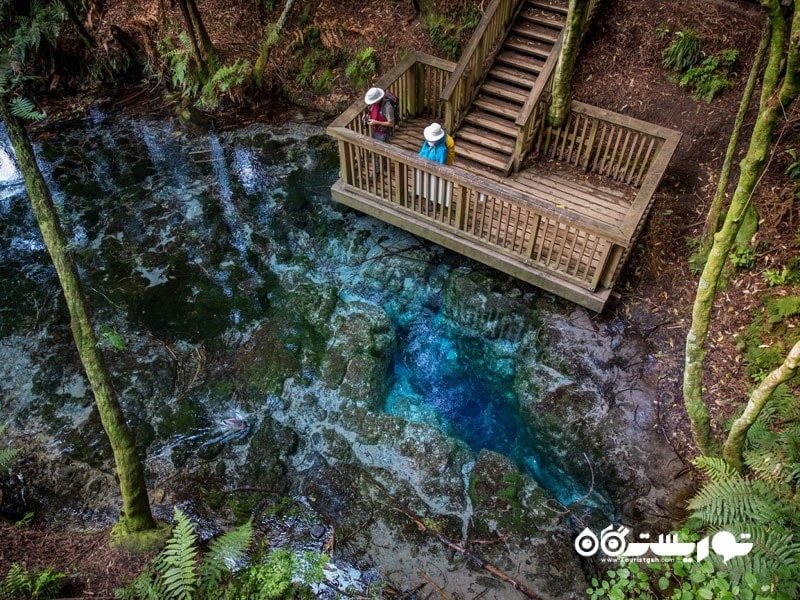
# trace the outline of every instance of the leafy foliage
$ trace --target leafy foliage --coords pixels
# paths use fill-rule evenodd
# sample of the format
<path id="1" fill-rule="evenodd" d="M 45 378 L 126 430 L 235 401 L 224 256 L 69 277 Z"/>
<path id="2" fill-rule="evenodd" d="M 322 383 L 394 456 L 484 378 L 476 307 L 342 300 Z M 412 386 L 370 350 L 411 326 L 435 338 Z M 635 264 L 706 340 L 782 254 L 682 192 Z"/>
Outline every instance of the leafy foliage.
<path id="1" fill-rule="evenodd" d="M 245 600 L 291 598 L 312 598 L 310 587 L 324 580 L 323 568 L 328 559 L 325 555 L 307 552 L 300 556 L 290 550 L 278 548 L 266 551 L 262 547 L 261 554 L 247 570 L 239 576 L 231 590 L 233 598 Z"/>
<path id="2" fill-rule="evenodd" d="M 358 51 L 352 59 L 347 64 L 345 68 L 345 74 L 350 83 L 356 87 L 367 87 L 370 82 L 375 75 L 377 70 L 377 63 L 376 52 L 373 47 L 368 47 Z"/>
<path id="3" fill-rule="evenodd" d="M 725 89 L 732 87 L 733 83 L 728 77 L 739 54 L 737 49 L 725 49 L 720 54 L 705 58 L 699 65 L 691 67 L 684 72 L 679 81 L 680 86 L 689 86 L 693 91 L 693 97 L 710 102 Z"/>
<path id="4" fill-rule="evenodd" d="M 699 35 L 692 29 L 677 32 L 670 46 L 664 50 L 662 63 L 663 67 L 674 74 L 678 81 L 679 85 L 689 87 L 692 91 L 693 97 L 710 102 L 725 89 L 732 87 L 733 83 L 730 79 L 734 65 L 739 55 L 739 50 L 730 48 L 724 49 L 717 54 L 706 56 L 702 49 L 702 44 Z"/>
<path id="5" fill-rule="evenodd" d="M 325 555 L 309 552 L 299 555 L 287 549 L 271 549 L 263 545 L 259 546 L 247 566 L 247 553 L 253 538 L 253 529 L 250 521 L 237 529 L 223 535 L 211 542 L 206 550 L 201 553 L 197 536 L 189 519 L 176 507 L 174 532 L 164 549 L 129 586 L 116 590 L 116 597 L 125 600 L 197 600 L 211 598 L 234 600 L 254 600 L 286 598 L 312 598 L 310 586 L 324 580 L 323 568 L 328 559 Z"/>
<path id="6" fill-rule="evenodd" d="M 779 292 L 763 296 L 763 307 L 756 309 L 753 320 L 747 327 L 744 333 L 737 336 L 737 347 L 742 353 L 747 366 L 744 372 L 755 381 L 759 382 L 783 362 L 787 351 L 800 337 L 800 295 L 784 295 Z"/>
<path id="7" fill-rule="evenodd" d="M 461 16 L 449 12 L 444 14 L 431 13 L 426 16 L 424 24 L 433 45 L 441 49 L 450 60 L 457 60 L 460 54 L 463 40 L 467 33 L 471 33 L 481 20 L 483 14 L 477 5 L 473 4 L 467 12 Z"/>
<path id="8" fill-rule="evenodd" d="M 221 583 L 242 560 L 252 539 L 252 525 L 249 521 L 236 530 L 225 534 L 213 542 L 201 561 L 199 559 L 198 539 L 190 520 L 176 506 L 174 514 L 176 523 L 172 536 L 164 549 L 131 585 L 116 591 L 117 597 L 126 600 L 146 599 L 150 600 L 165 599 L 188 600 L 215 597 Z"/>
<path id="9" fill-rule="evenodd" d="M 49 568 L 32 572 L 17 563 L 13 563 L 9 569 L 4 581 L 0 582 L 0 597 L 12 599 L 21 598 L 36 600 L 44 600 L 58 597 L 66 584 L 67 575 Z"/>
<path id="10" fill-rule="evenodd" d="M 662 64 L 664 68 L 676 71 L 682 73 L 696 64 L 699 60 L 702 54 L 701 47 L 701 41 L 699 36 L 693 29 L 686 29 L 688 30 L 676 32 L 673 42 L 668 48 L 664 50 Z"/>
<path id="11" fill-rule="evenodd" d="M 247 60 L 239 58 L 232 65 L 224 65 L 218 69 L 203 87 L 199 104 L 206 107 L 215 107 L 219 102 L 221 98 L 238 99 L 243 86 L 250 76 L 251 70 L 251 63 Z"/>
<path id="12" fill-rule="evenodd" d="M 13 462 L 17 454 L 17 450 L 13 448 L 0 448 L 0 471 L 5 471 Z M 7 425 L 3 424 L 4 425 L 0 425 L 0 437 L 1 439 Z"/>
<path id="13" fill-rule="evenodd" d="M 792 258 L 779 269 L 766 269 L 762 275 L 765 281 L 770 287 L 786 285 L 795 285 L 800 284 L 800 258 Z"/>

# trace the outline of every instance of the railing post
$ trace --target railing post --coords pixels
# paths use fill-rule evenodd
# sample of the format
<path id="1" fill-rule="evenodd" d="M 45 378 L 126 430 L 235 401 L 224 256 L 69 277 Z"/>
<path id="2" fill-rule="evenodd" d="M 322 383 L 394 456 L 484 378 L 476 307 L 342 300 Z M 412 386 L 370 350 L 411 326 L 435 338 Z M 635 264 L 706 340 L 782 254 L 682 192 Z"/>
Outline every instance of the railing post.
<path id="1" fill-rule="evenodd" d="M 460 185 L 456 201 L 456 221 L 455 226 L 459 231 L 463 231 L 465 218 L 467 212 L 466 207 L 468 193 L 468 189 L 464 185 Z"/>

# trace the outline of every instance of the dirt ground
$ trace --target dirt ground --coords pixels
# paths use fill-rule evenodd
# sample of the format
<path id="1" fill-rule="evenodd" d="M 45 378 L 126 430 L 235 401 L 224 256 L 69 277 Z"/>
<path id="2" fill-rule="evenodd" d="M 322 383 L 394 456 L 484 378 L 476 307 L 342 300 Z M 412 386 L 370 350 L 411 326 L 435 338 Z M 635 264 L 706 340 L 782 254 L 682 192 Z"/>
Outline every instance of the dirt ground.
<path id="1" fill-rule="evenodd" d="M 696 0 L 690 3 L 647 0 L 609 0 L 603 3 L 584 45 L 575 79 L 575 99 L 682 131 L 683 139 L 658 191 L 655 206 L 623 277 L 620 302 L 598 319 L 619 319 L 652 343 L 661 375 L 659 412 L 666 437 L 686 460 L 695 455 L 681 398 L 683 351 L 696 283 L 687 263 L 692 250 L 687 241 L 700 235 L 744 85 L 760 36 L 764 16 L 758 3 L 742 0 Z M 761 272 L 798 254 L 796 236 L 798 206 L 790 202 L 779 149 L 753 201 L 763 217 L 759 237 L 772 243 L 757 253 L 755 268 L 738 273 L 722 294 L 709 338 L 705 397 L 718 417 L 729 415 L 735 405 L 746 397 L 746 379 L 733 336 L 744 329 L 764 287 Z M 70 583 L 70 593 L 84 598 L 112 598 L 114 588 L 137 572 L 143 559 L 108 549 L 104 533 L 77 534 L 0 523 L 0 573 L 5 573 L 11 561 L 24 557 L 29 567 L 46 566 L 81 575 Z M 387 71 L 409 47 L 440 56 L 417 18 L 411 1 L 365 3 L 354 0 L 325 1 L 296 7 L 284 31 L 288 40 L 299 37 L 312 25 L 329 32 L 328 43 L 357 47 L 374 46 L 378 52 L 380 73 Z M 667 78 L 660 61 L 675 32 L 691 28 L 698 32 L 708 54 L 729 47 L 741 49 L 734 86 L 710 103 L 693 99 L 688 91 Z M 277 16 L 282 4 L 268 18 L 253 0 L 200 0 L 200 10 L 216 17 L 207 20 L 212 38 L 226 57 L 239 53 L 254 58 L 255 39 L 261 38 L 259 23 Z M 118 24 L 143 40 L 155 30 L 163 2 L 123 0 L 91 13 L 88 25 L 109 45 L 111 27 Z M 327 98 L 316 98 L 308 92 L 292 94 L 306 105 L 324 109 L 347 103 L 364 92 L 347 86 L 342 75 Z M 271 72 L 276 89 L 292 84 L 297 60 L 287 46 L 277 48 Z M 459 0 L 445 0 L 451 7 L 464 8 Z M 795 141 L 797 135 L 789 130 L 785 139 Z M 753 124 L 752 110 L 746 123 Z"/>

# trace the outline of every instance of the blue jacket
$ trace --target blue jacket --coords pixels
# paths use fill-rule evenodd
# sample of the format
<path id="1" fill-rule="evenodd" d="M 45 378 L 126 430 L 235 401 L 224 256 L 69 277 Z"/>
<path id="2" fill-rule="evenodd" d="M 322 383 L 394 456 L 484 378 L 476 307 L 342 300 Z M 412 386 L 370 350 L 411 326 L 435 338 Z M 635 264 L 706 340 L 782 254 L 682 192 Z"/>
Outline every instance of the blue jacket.
<path id="1" fill-rule="evenodd" d="M 432 145 L 431 147 L 426 140 L 423 143 L 419 155 L 424 158 L 435 161 L 441 164 L 445 164 L 447 159 L 446 135 Z"/>

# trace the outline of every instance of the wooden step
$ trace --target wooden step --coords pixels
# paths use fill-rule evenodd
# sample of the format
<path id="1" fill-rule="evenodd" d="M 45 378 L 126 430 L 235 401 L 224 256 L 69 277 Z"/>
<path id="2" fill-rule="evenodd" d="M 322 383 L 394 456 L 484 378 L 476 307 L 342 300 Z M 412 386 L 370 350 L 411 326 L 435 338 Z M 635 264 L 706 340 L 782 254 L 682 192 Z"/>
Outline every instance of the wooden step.
<path id="1" fill-rule="evenodd" d="M 560 16 L 549 13 L 536 9 L 525 9 L 520 13 L 519 18 L 525 21 L 558 31 L 564 28 L 565 22 L 565 18 Z"/>
<path id="2" fill-rule="evenodd" d="M 504 42 L 503 49 L 512 50 L 521 53 L 541 58 L 545 60 L 549 57 L 552 49 L 552 44 L 533 40 L 519 36 L 510 35 Z"/>
<path id="3" fill-rule="evenodd" d="M 556 31 L 552 29 L 540 26 L 530 23 L 518 20 L 512 28 L 511 32 L 516 35 L 539 41 L 545 42 L 550 44 L 554 44 L 560 32 Z"/>
<path id="4" fill-rule="evenodd" d="M 495 59 L 495 64 L 506 65 L 519 69 L 528 73 L 539 74 L 544 66 L 544 62 L 540 59 L 531 56 L 509 51 L 501 51 Z"/>
<path id="5" fill-rule="evenodd" d="M 516 138 L 518 129 L 513 120 L 505 119 L 495 115 L 479 110 L 471 110 L 464 118 L 464 123 L 473 125 L 490 131 L 499 133 L 505 136 Z"/>
<path id="6" fill-rule="evenodd" d="M 457 144 L 456 152 L 459 158 L 471 160 L 480 164 L 504 171 L 508 162 L 510 155 L 503 154 L 467 141 L 462 141 Z"/>
<path id="7" fill-rule="evenodd" d="M 551 1 L 545 0 L 528 0 L 526 3 L 526 7 L 533 7 L 542 10 L 549 11 L 566 16 L 568 13 L 568 3 L 566 2 Z"/>
<path id="8" fill-rule="evenodd" d="M 481 87 L 481 93 L 496 96 L 505 99 L 524 104 L 529 95 L 530 88 L 523 88 L 498 81 L 493 79 L 488 78 Z"/>
<path id="9" fill-rule="evenodd" d="M 479 94 L 473 102 L 472 106 L 479 108 L 487 112 L 504 117 L 514 122 L 519 115 L 522 107 L 522 103 L 514 103 L 483 94 Z"/>
<path id="10" fill-rule="evenodd" d="M 516 142 L 515 138 L 497 134 L 482 128 L 471 125 L 463 125 L 456 133 L 456 140 L 457 146 L 461 140 L 477 144 L 510 156 L 513 151 Z"/>
<path id="11" fill-rule="evenodd" d="M 487 78 L 492 78 L 523 87 L 533 88 L 537 78 L 534 74 L 524 72 L 499 65 L 494 65 L 488 73 Z"/>

